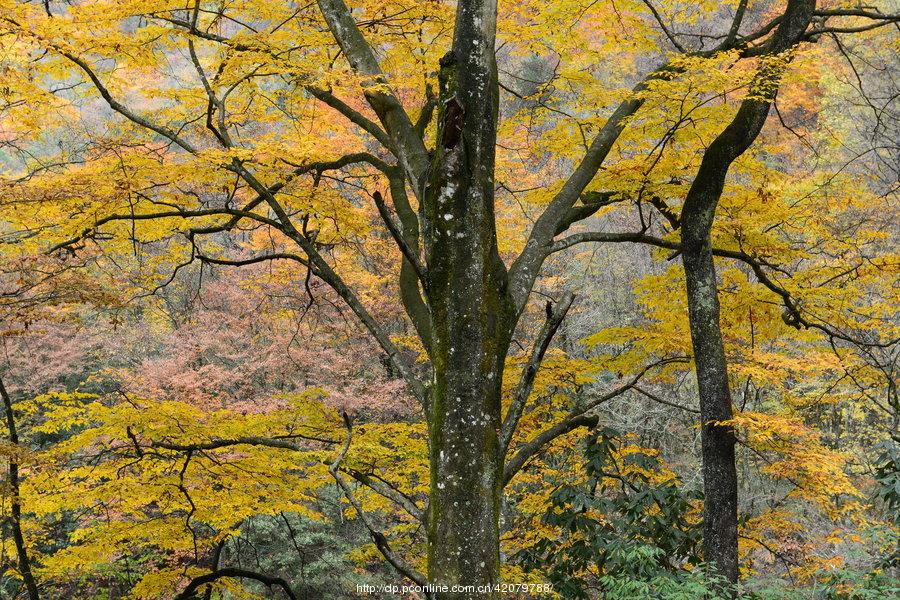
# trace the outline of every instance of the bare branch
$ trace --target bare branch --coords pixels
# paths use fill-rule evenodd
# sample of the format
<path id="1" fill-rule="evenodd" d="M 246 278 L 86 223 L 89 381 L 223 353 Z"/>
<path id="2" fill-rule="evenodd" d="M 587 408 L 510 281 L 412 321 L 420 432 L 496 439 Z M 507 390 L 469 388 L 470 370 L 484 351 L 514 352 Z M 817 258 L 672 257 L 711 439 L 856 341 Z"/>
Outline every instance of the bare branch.
<path id="1" fill-rule="evenodd" d="M 243 259 L 229 259 L 215 258 L 200 254 L 197 255 L 197 259 L 204 263 L 228 266 L 246 266 L 263 262 L 277 260 L 291 260 L 299 263 L 307 267 L 311 266 L 307 260 L 298 255 L 289 253 L 270 253 Z"/>
<path id="2" fill-rule="evenodd" d="M 554 336 L 571 306 L 575 296 L 570 292 L 566 292 L 558 303 L 552 308 L 548 300 L 547 309 L 547 317 L 544 325 L 537 337 L 530 357 L 523 370 L 522 374 L 506 416 L 502 424 L 500 436 L 500 451 L 502 455 L 506 453 L 527 401 L 532 391 L 536 375 L 539 370 L 545 354 Z"/>

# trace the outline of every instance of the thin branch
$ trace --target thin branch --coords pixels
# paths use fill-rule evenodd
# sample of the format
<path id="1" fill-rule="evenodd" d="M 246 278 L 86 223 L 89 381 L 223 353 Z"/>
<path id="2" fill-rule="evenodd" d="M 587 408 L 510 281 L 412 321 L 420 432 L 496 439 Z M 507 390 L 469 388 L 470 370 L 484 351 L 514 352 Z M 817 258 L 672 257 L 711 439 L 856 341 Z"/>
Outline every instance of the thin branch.
<path id="1" fill-rule="evenodd" d="M 400 506 L 410 515 L 419 521 L 425 520 L 425 512 L 413 502 L 410 498 L 389 486 L 382 481 L 358 470 L 345 468 L 343 471 L 347 473 L 360 483 L 368 487 L 380 495 L 392 501 Z"/>
<path id="2" fill-rule="evenodd" d="M 345 302 L 367 329 L 387 355 L 389 360 L 404 379 L 413 394 L 424 408 L 427 406 L 425 387 L 412 371 L 399 350 L 381 326 L 372 316 L 355 294 L 318 251 L 314 243 L 301 233 L 293 224 L 289 215 L 270 191 L 250 172 L 238 161 L 234 161 L 229 168 L 241 176 L 257 193 L 265 197 L 267 203 L 275 213 L 280 223 L 278 229 L 298 244 L 307 255 L 311 266 L 315 269 L 317 276 L 328 284 Z"/>
<path id="3" fill-rule="evenodd" d="M 224 147 L 229 148 L 233 146 L 232 141 L 227 131 L 227 127 L 225 123 L 225 103 L 216 97 L 215 93 L 211 86 L 204 70 L 196 53 L 193 40 L 188 39 L 188 46 L 189 54 L 192 63 L 200 79 L 208 98 L 208 102 L 206 123 L 207 127 L 215 136 Z M 215 110 L 219 112 L 219 127 L 217 128 L 212 121 L 212 116 Z"/>
<path id="4" fill-rule="evenodd" d="M 688 412 L 699 414 L 700 410 L 689 407 L 676 403 L 665 400 L 657 395 L 650 392 L 635 384 L 632 389 L 651 400 L 657 403 Z"/>
<path id="5" fill-rule="evenodd" d="M 634 387 L 651 369 L 676 362 L 687 362 L 687 357 L 671 357 L 662 359 L 647 366 L 627 382 L 571 411 L 566 418 L 536 436 L 530 441 L 521 446 L 516 453 L 505 465 L 503 479 L 505 486 L 527 462 L 553 440 L 580 427 L 594 428 L 598 417 L 590 412 L 597 407 L 623 394 Z"/>
<path id="6" fill-rule="evenodd" d="M 338 440 L 298 434 L 292 434 L 283 438 L 278 438 L 258 436 L 244 436 L 228 439 L 222 439 L 186 444 L 162 441 L 152 441 L 144 447 L 157 448 L 181 452 L 190 452 L 212 450 L 242 445 L 260 446 L 297 451 L 301 451 L 305 449 L 289 439 L 303 439 L 331 444 L 337 444 Z"/>
<path id="7" fill-rule="evenodd" d="M 836 330 L 827 324 L 818 323 L 807 318 L 803 313 L 798 300 L 788 291 L 777 283 L 765 272 L 764 267 L 785 273 L 786 271 L 761 259 L 741 251 L 718 248 L 711 248 L 712 255 L 737 260 L 749 266 L 759 282 L 771 291 L 780 296 L 787 312 L 784 317 L 786 323 L 790 326 L 817 329 L 829 336 L 855 345 L 867 347 L 889 347 L 897 343 L 900 339 L 894 339 L 883 342 L 866 342 Z M 682 243 L 651 236 L 641 232 L 622 233 L 585 232 L 568 236 L 553 243 L 552 251 L 557 252 L 583 242 L 640 243 L 670 249 L 680 252 L 682 248 Z"/>
<path id="8" fill-rule="evenodd" d="M 387 561 L 392 565 L 403 575 L 418 585 L 423 587 L 427 585 L 427 578 L 407 563 L 392 550 L 385 536 L 375 528 L 348 485 L 340 474 L 340 466 L 349 450 L 352 439 L 352 423 L 349 416 L 344 412 L 343 417 L 345 426 L 347 430 L 347 435 L 343 447 L 333 463 L 329 466 L 329 471 L 347 499 L 370 534 L 377 548 Z M 431 595 L 426 593 L 426 597 L 431 598 Z"/>
<path id="9" fill-rule="evenodd" d="M 654 6 L 649 0 L 642 0 L 651 12 L 653 16 L 663 32 L 675 48 L 680 52 L 685 53 L 686 49 L 681 44 L 665 24 L 660 14 Z"/>
<path id="10" fill-rule="evenodd" d="M 533 388 L 535 379 L 547 350 L 554 336 L 564 319 L 574 300 L 574 294 L 566 291 L 559 303 L 552 307 L 548 300 L 547 307 L 547 317 L 543 327 L 535 340 L 531 355 L 523 370 L 522 374 L 506 416 L 502 424 L 500 436 L 500 449 L 501 455 L 505 455 L 525 406 Z"/>
<path id="11" fill-rule="evenodd" d="M 395 222 L 390 214 L 381 194 L 378 190 L 373 193 L 373 198 L 380 215 L 395 242 L 401 251 L 406 260 L 411 264 L 423 288 L 427 290 L 428 286 L 427 273 L 418 256 L 409 245 Z"/>
<path id="12" fill-rule="evenodd" d="M 224 209 L 203 209 L 195 210 L 177 209 L 152 213 L 120 214 L 112 214 L 95 221 L 92 226 L 84 229 L 79 235 L 54 245 L 46 252 L 50 254 L 78 243 L 96 234 L 99 227 L 108 223 L 120 221 L 149 220 L 167 218 L 179 218 L 188 219 L 211 216 L 231 216 L 251 219 L 280 229 L 280 224 L 276 221 L 252 212 L 242 210 Z"/>
<path id="13" fill-rule="evenodd" d="M 298 255 L 289 253 L 271 253 L 252 257 L 245 259 L 226 259 L 209 257 L 201 254 L 197 254 L 197 259 L 204 263 L 229 266 L 245 266 L 273 260 L 292 260 L 309 268 L 309 264 L 307 260 Z"/>
<path id="14" fill-rule="evenodd" d="M 616 198 L 616 192 L 606 192 L 586 192 L 581 195 L 581 204 L 570 208 L 566 215 L 562 218 L 556 229 L 555 235 L 559 235 L 568 229 L 572 225 L 577 222 L 588 218 L 597 213 L 600 209 L 622 201 Z"/>
<path id="15" fill-rule="evenodd" d="M 96 74 L 89 64 L 82 59 L 67 51 L 55 48 L 58 53 L 76 65 L 86 74 L 102 97 L 111 108 L 129 120 L 166 138 L 192 154 L 196 154 L 198 149 L 181 137 L 178 132 L 153 122 L 146 118 L 133 112 L 115 99 Z"/>
<path id="16" fill-rule="evenodd" d="M 353 123 L 371 135 L 383 146 L 387 149 L 393 151 L 393 143 L 386 132 L 378 125 L 363 115 L 335 96 L 331 92 L 312 86 L 305 86 L 305 88 L 312 96 L 338 112 Z"/>

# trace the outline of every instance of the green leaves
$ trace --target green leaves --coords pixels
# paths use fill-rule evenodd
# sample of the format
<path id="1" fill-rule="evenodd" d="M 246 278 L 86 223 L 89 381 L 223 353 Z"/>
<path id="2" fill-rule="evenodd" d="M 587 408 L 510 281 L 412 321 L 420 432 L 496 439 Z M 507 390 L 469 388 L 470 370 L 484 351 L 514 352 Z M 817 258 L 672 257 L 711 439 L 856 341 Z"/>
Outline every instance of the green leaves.
<path id="1" fill-rule="evenodd" d="M 600 428 L 587 437 L 584 444 L 586 478 L 582 483 L 561 485 L 550 497 L 550 505 L 542 519 L 543 523 L 557 529 L 559 536 L 539 539 L 533 546 L 520 552 L 518 558 L 526 569 L 545 569 L 558 594 L 566 598 L 594 598 L 599 589 L 610 597 L 657 597 L 655 590 L 668 587 L 678 591 L 686 572 L 700 564 L 699 547 L 701 533 L 696 516 L 696 508 L 701 496 L 699 491 L 684 491 L 668 473 L 655 451 L 634 446 L 618 431 L 608 428 Z M 682 597 L 694 597 L 686 587 Z"/>

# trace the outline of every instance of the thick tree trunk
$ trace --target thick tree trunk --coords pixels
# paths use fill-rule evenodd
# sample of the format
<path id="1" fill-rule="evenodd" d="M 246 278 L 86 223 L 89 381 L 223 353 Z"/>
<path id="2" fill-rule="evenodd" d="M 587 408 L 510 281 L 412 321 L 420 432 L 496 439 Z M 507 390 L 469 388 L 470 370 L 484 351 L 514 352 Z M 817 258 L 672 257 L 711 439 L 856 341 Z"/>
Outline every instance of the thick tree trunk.
<path id="1" fill-rule="evenodd" d="M 497 336 L 482 327 L 487 319 L 463 319 L 459 311 L 463 305 L 451 302 L 445 313 L 449 327 L 438 326 L 436 357 L 442 364 L 437 370 L 432 396 L 430 431 L 431 435 L 431 494 L 428 517 L 429 580 L 435 584 L 484 586 L 499 583 L 499 527 L 500 495 L 503 487 L 501 454 L 499 450 L 498 432 L 500 423 L 500 377 L 503 359 L 496 349 Z M 489 314 L 494 308 L 467 302 L 471 314 Z M 468 598 L 477 596 L 471 593 L 437 595 L 441 598 Z M 449 325 L 456 319 L 469 321 L 460 326 Z M 477 597 L 495 597 L 492 592 Z"/>
<path id="2" fill-rule="evenodd" d="M 427 297 L 431 311 L 432 359 L 435 374 L 429 400 L 431 491 L 428 519 L 429 581 L 441 585 L 492 586 L 499 582 L 499 516 L 503 466 L 499 440 L 501 421 L 501 380 L 515 312 L 507 288 L 507 274 L 497 249 L 494 210 L 494 163 L 498 98 L 494 43 L 496 3 L 464 0 L 459 3 L 453 49 L 441 60 L 438 126 L 434 156 L 423 194 L 422 213 L 425 254 L 428 267 Z M 459 592 L 436 595 L 440 598 L 492 598 L 496 593 Z"/>
<path id="3" fill-rule="evenodd" d="M 21 508 L 18 463 L 15 457 L 9 457 L 9 481 L 11 500 L 10 525 L 16 549 L 20 574 L 27 592 L 29 600 L 40 600 L 38 588 L 31 569 L 31 564 L 21 526 Z M 9 441 L 16 447 L 19 443 L 12 401 L 1 379 L 0 381 L 0 391 L 5 411 Z"/>

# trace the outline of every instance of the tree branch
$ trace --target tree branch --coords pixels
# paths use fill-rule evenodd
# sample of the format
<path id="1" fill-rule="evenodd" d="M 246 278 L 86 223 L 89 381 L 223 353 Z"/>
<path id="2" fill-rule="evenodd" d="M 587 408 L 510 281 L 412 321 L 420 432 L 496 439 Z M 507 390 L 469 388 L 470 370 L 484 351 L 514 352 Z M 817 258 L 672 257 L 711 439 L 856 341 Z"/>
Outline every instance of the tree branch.
<path id="1" fill-rule="evenodd" d="M 499 443 L 501 455 L 505 455 L 534 384 L 535 379 L 549 345 L 571 306 L 575 296 L 570 292 L 566 292 L 558 303 L 552 309 L 548 300 L 547 309 L 547 317 L 544 325 L 536 339 L 530 357 L 523 370 L 522 374 L 506 416 L 502 424 Z"/>
<path id="2" fill-rule="evenodd" d="M 654 18 L 663 32 L 675 48 L 680 52 L 685 53 L 686 49 L 680 44 L 675 36 L 665 24 L 661 16 L 652 3 L 648 0 L 642 0 L 651 12 Z"/>
<path id="3" fill-rule="evenodd" d="M 297 600 L 297 597 L 286 580 L 280 577 L 266 575 L 237 567 L 222 567 L 210 573 L 193 578 L 184 589 L 173 600 L 190 600 L 196 597 L 196 592 L 203 586 L 222 578 L 234 578 L 251 579 L 260 582 L 270 588 L 279 587 L 290 600 Z"/>
<path id="4" fill-rule="evenodd" d="M 405 260 L 409 262 L 416 274 L 418 279 L 421 283 L 423 288 L 427 290 L 427 274 L 418 256 L 409 245 L 398 227 L 391 216 L 380 192 L 376 190 L 373 194 L 373 199 L 381 217 L 394 240 L 403 255 Z"/>
<path id="5" fill-rule="evenodd" d="M 762 259 L 741 251 L 713 247 L 711 251 L 714 256 L 740 261 L 750 267 L 759 282 L 771 291 L 781 297 L 787 312 L 784 318 L 789 325 L 817 329 L 827 335 L 859 346 L 876 347 L 889 347 L 899 340 L 891 340 L 884 342 L 866 342 L 852 337 L 834 329 L 828 325 L 809 320 L 804 316 L 798 300 L 790 292 L 780 285 L 765 272 L 764 267 L 787 274 L 785 270 Z M 568 236 L 553 243 L 551 252 L 557 252 L 585 242 L 640 243 L 681 252 L 682 243 L 651 236 L 641 232 L 619 233 L 591 232 L 584 232 Z"/>
<path id="6" fill-rule="evenodd" d="M 289 440 L 301 439 L 336 445 L 340 440 L 336 440 L 301 434 L 290 434 L 284 436 L 274 437 L 252 436 L 244 436 L 228 439 L 220 439 L 186 444 L 161 441 L 153 441 L 140 447 L 156 448 L 180 452 L 191 452 L 213 450 L 235 446 L 244 445 L 259 446 L 303 452 L 304 448 Z M 135 445 L 139 444 L 133 432 L 129 432 L 129 436 Z"/>
<path id="7" fill-rule="evenodd" d="M 561 421 L 540 433 L 531 440 L 520 447 L 515 455 L 505 464 L 503 478 L 504 486 L 508 484 L 512 479 L 533 456 L 540 452 L 542 448 L 555 439 L 580 427 L 592 428 L 596 426 L 599 417 L 591 412 L 594 408 L 619 396 L 631 389 L 653 368 L 675 362 L 685 362 L 689 359 L 682 357 L 672 357 L 657 361 L 649 365 L 627 382 L 573 410 Z"/>
<path id="8" fill-rule="evenodd" d="M 342 470 L 350 475 L 357 481 L 368 487 L 380 495 L 392 501 L 400 506 L 410 515 L 421 522 L 425 517 L 424 511 L 415 504 L 410 498 L 389 486 L 382 481 L 374 478 L 363 472 L 353 469 L 344 468 Z"/>
<path id="9" fill-rule="evenodd" d="M 318 0 L 318 6 L 333 36 L 354 70 L 368 80 L 363 83 L 364 95 L 375 112 L 393 143 L 392 146 L 410 181 L 415 183 L 428 166 L 427 152 L 408 115 L 394 94 L 388 90 L 388 82 L 383 73 L 372 49 L 361 33 L 347 6 L 343 0 Z"/>
<path id="10" fill-rule="evenodd" d="M 728 48 L 733 44 L 739 33 L 739 30 L 746 12 L 748 0 L 740 0 L 733 19 L 728 33 L 722 43 L 717 50 Z"/>
<path id="11" fill-rule="evenodd" d="M 431 313 L 423 298 L 420 288 L 420 279 L 414 266 L 405 259 L 401 265 L 399 277 L 399 287 L 401 302 L 430 357 L 432 342 Z M 404 175 L 402 169 L 393 169 L 388 175 L 391 197 L 402 228 L 402 237 L 415 255 L 419 256 L 420 236 L 418 216 L 412 208 L 407 195 Z"/>
<path id="12" fill-rule="evenodd" d="M 361 113 L 355 110 L 328 91 L 308 85 L 304 88 L 314 97 L 328 106 L 340 113 L 346 118 L 359 127 L 368 133 L 387 149 L 393 152 L 395 151 L 393 143 L 387 133 L 374 122 L 367 118 Z"/>
<path id="13" fill-rule="evenodd" d="M 272 193 L 250 172 L 239 161 L 234 161 L 230 169 L 241 176 L 257 193 L 265 197 L 266 201 L 275 213 L 280 223 L 278 229 L 299 245 L 307 256 L 310 264 L 318 277 L 327 283 L 345 302 L 367 329 L 387 355 L 389 360 L 405 380 L 412 393 L 419 401 L 424 409 L 426 405 L 426 397 L 424 385 L 416 377 L 398 349 L 381 327 L 342 279 L 323 258 L 316 248 L 313 242 L 296 229 L 287 213 Z"/>
<path id="14" fill-rule="evenodd" d="M 626 118 L 635 113 L 644 102 L 639 93 L 644 90 L 651 79 L 660 76 L 657 70 L 635 87 L 629 97 L 621 103 L 608 119 L 592 142 L 585 155 L 546 209 L 535 222 L 524 249 L 511 266 L 509 272 L 510 289 L 517 311 L 521 311 L 524 307 L 541 266 L 549 251 L 552 240 L 561 230 L 561 225 L 570 216 L 569 212 L 592 179 L 608 154 L 624 128 Z"/>
<path id="15" fill-rule="evenodd" d="M 252 212 L 233 209 L 202 209 L 196 210 L 175 209 L 151 213 L 123 214 L 112 214 L 97 220 L 92 227 L 86 228 L 79 235 L 54 245 L 46 253 L 51 254 L 95 235 L 99 227 L 105 224 L 118 221 L 149 220 L 167 218 L 180 218 L 187 219 L 210 216 L 233 216 L 239 218 L 247 218 L 278 228 L 280 227 L 279 223 Z"/>
<path id="16" fill-rule="evenodd" d="M 155 132 L 176 144 L 191 154 L 197 154 L 197 149 L 183 138 L 175 131 L 154 122 L 133 112 L 114 98 L 87 62 L 71 53 L 54 47 L 58 53 L 76 65 L 86 74 L 102 97 L 111 109 L 138 125 Z"/>
<path id="17" fill-rule="evenodd" d="M 395 567 L 401 574 L 420 586 L 427 586 L 427 580 L 425 576 L 420 573 L 407 563 L 392 550 L 385 536 L 375 528 L 357 500 L 349 486 L 340 474 L 340 466 L 348 451 L 352 440 L 352 424 L 348 415 L 344 412 L 343 417 L 345 426 L 347 430 L 347 435 L 342 449 L 333 463 L 329 466 L 329 471 L 366 528 L 370 533 L 377 548 L 389 563 Z M 425 596 L 431 598 L 430 593 Z"/>
<path id="18" fill-rule="evenodd" d="M 596 427 L 599 421 L 599 416 L 592 414 L 580 414 L 568 418 L 541 432 L 530 441 L 518 449 L 517 453 L 505 464 L 503 476 L 503 486 L 507 485 L 522 468 L 526 462 L 539 452 L 543 447 L 555 439 L 580 427 L 585 427 L 589 429 Z"/>

